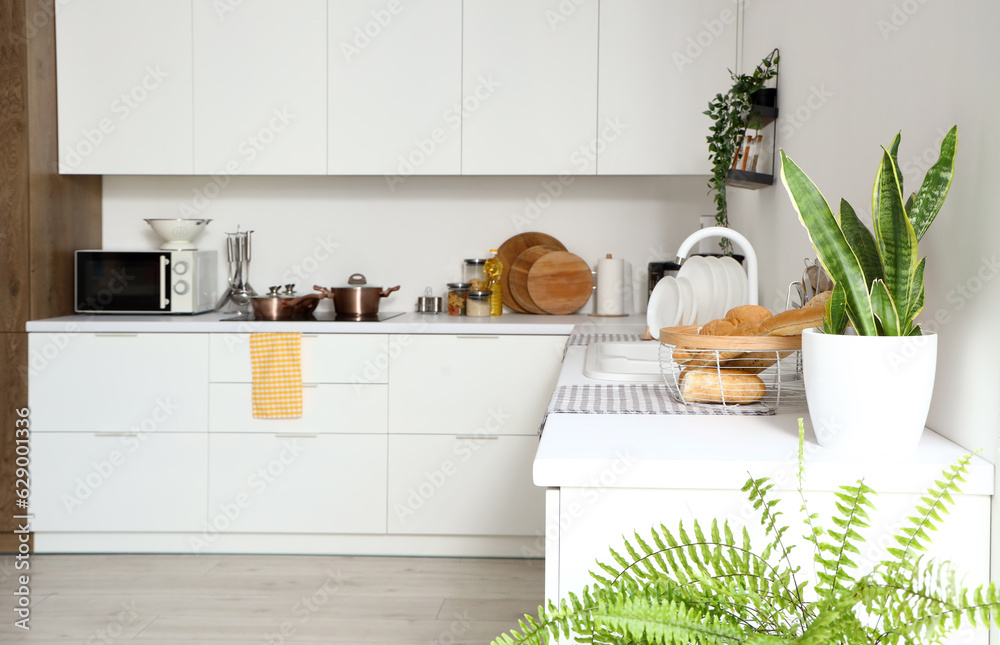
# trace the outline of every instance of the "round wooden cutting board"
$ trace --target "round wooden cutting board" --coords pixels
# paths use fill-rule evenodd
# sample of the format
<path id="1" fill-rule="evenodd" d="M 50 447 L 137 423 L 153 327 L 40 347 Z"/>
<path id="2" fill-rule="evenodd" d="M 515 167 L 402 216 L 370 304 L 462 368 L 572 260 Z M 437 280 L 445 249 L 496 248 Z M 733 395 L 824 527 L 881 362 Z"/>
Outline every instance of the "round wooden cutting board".
<path id="1" fill-rule="evenodd" d="M 557 315 L 575 313 L 591 298 L 594 284 L 593 275 L 588 264 L 580 257 L 565 251 L 548 252 L 533 263 L 529 272 L 527 282 L 528 292 L 533 303 L 547 313 Z"/>
<path id="2" fill-rule="evenodd" d="M 551 245 L 538 245 L 529 248 L 518 255 L 511 266 L 509 273 L 509 289 L 503 293 L 509 293 L 514 302 L 526 312 L 536 314 L 545 314 L 546 312 L 536 305 L 532 300 L 528 291 L 528 278 L 531 268 L 537 260 L 551 252 L 560 252 L 561 248 Z"/>
<path id="3" fill-rule="evenodd" d="M 543 245 L 548 245 L 556 247 L 561 251 L 565 251 L 566 247 L 554 237 L 543 233 L 535 232 L 528 232 L 513 236 L 503 243 L 498 249 L 497 257 L 501 260 L 503 268 L 501 276 L 501 282 L 503 293 L 503 304 L 520 313 L 528 312 L 514 300 L 510 293 L 509 283 L 510 269 L 519 255 L 526 250 L 534 246 Z"/>

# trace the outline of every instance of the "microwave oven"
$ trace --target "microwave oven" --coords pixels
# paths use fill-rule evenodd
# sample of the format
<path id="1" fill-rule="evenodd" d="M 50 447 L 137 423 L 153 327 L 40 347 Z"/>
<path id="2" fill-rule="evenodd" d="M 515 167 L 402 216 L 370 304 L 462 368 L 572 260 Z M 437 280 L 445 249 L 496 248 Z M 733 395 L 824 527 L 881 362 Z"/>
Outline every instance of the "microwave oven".
<path id="1" fill-rule="evenodd" d="M 218 256 L 216 251 L 176 250 L 126 251 L 100 250 L 78 250 L 75 254 L 75 311 L 79 313 L 194 314 L 214 310 L 217 295 Z"/>

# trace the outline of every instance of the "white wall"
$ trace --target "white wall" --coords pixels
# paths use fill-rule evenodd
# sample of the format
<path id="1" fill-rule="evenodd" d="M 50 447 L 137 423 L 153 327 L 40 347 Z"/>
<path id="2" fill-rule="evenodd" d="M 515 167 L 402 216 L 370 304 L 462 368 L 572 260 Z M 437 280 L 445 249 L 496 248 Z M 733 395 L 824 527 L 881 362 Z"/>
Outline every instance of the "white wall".
<path id="1" fill-rule="evenodd" d="M 921 318 L 926 327 L 940 331 L 939 366 L 929 425 L 968 449 L 984 449 L 984 456 L 995 462 L 1000 396 L 1000 344 L 994 328 L 1000 309 L 997 280 L 1000 234 L 995 197 L 1000 171 L 1000 158 L 995 147 L 1000 135 L 996 114 L 1000 90 L 994 65 L 1000 58 L 1000 41 L 993 32 L 1000 23 L 1000 4 L 992 0 L 933 2 L 926 0 L 849 0 L 833 3 L 802 2 L 795 0 L 747 1 L 744 64 L 748 69 L 775 46 L 781 49 L 778 144 L 811 176 L 835 208 L 842 196 L 870 220 L 872 183 L 881 152 L 897 131 L 903 130 L 899 157 L 907 192 L 916 190 L 925 170 L 937 157 L 940 137 L 955 123 L 959 129 L 956 178 L 944 208 L 919 247 L 927 259 L 927 304 Z M 754 194 L 731 189 L 731 223 L 755 239 L 762 240 L 762 303 L 773 301 L 802 270 L 802 259 L 815 256 L 779 181 L 776 187 Z"/>
<path id="2" fill-rule="evenodd" d="M 142 218 L 200 216 L 214 219 L 197 243 L 200 249 L 223 249 L 225 231 L 253 229 L 254 257 L 251 266 L 251 283 L 259 292 L 274 284 L 294 282 L 300 290 L 311 290 L 313 284 L 332 286 L 344 284 L 352 272 L 364 273 L 372 285 L 403 287 L 382 303 L 385 311 L 413 311 L 417 297 L 429 286 L 440 296 L 447 282 L 460 279 L 463 258 L 483 257 L 511 236 L 524 231 L 540 231 L 553 235 L 593 266 L 608 252 L 633 263 L 637 310 L 644 311 L 646 266 L 652 260 L 673 260 L 680 242 L 699 226 L 699 214 L 713 212 L 704 177 L 413 177 L 391 189 L 383 177 L 234 177 L 220 190 L 212 177 L 155 177 L 105 176 L 103 248 L 155 248 L 159 242 Z M 215 196 L 204 201 L 197 193 Z"/>

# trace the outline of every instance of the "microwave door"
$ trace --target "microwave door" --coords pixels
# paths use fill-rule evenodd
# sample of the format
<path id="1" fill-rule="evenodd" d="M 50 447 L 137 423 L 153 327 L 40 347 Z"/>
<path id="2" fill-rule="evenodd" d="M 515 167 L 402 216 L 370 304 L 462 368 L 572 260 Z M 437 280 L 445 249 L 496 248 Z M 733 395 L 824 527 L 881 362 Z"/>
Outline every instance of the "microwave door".
<path id="1" fill-rule="evenodd" d="M 88 252 L 77 252 L 76 310 L 81 312 L 136 313 L 169 313 L 171 309 L 169 297 L 170 289 L 170 254 L 153 252 L 110 252 L 106 251 Z"/>

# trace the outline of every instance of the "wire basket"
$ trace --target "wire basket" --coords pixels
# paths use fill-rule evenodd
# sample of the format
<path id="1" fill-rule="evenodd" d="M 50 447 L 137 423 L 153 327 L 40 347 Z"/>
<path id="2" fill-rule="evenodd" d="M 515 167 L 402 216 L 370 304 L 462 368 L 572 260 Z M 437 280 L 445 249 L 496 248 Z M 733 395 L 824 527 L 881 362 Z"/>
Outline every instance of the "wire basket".
<path id="1" fill-rule="evenodd" d="M 684 404 L 732 414 L 773 414 L 780 408 L 792 407 L 801 408 L 806 404 L 801 362 L 801 337 L 753 336 L 745 337 L 698 335 L 698 326 L 664 328 L 660 333 L 659 362 L 661 374 L 672 397 Z"/>

